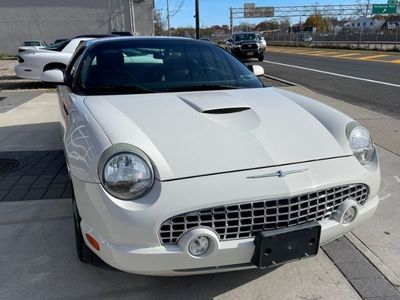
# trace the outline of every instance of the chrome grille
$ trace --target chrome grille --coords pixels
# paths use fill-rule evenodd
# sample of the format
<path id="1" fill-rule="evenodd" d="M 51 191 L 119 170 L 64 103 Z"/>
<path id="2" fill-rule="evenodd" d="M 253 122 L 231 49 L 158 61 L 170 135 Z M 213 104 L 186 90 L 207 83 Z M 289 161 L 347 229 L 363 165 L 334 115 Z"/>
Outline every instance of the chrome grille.
<path id="1" fill-rule="evenodd" d="M 259 201 L 227 205 L 204 209 L 175 216 L 163 222 L 160 228 L 159 233 L 160 240 L 163 245 L 175 244 L 180 237 L 189 229 L 197 227 L 208 227 L 215 231 L 219 236 L 220 240 L 228 240 L 244 238 L 248 238 L 254 236 L 259 232 L 294 226 L 300 224 L 307 222 L 318 221 L 329 218 L 334 215 L 340 205 L 346 200 L 350 198 L 355 200 L 359 205 L 363 205 L 367 199 L 369 191 L 367 186 L 362 184 L 349 185 L 330 188 L 288 198 L 263 200 Z"/>
<path id="2" fill-rule="evenodd" d="M 258 45 L 254 43 L 250 44 L 242 44 L 241 47 L 242 50 L 254 50 L 258 49 Z"/>

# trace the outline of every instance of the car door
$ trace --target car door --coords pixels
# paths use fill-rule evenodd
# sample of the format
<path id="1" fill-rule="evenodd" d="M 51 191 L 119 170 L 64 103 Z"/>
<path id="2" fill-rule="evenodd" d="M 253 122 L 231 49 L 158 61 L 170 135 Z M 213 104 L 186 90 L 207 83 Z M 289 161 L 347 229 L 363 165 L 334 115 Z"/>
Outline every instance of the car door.
<path id="1" fill-rule="evenodd" d="M 77 71 L 81 58 L 83 52 L 86 46 L 83 43 L 76 51 L 71 60 L 66 70 L 65 71 L 65 75 L 66 85 L 59 86 L 58 90 L 59 96 L 59 103 L 61 111 L 62 116 L 64 121 L 62 125 L 63 129 L 63 137 L 65 141 L 65 134 L 69 131 L 71 122 L 71 111 L 75 108 L 75 103 L 79 97 L 71 92 L 71 87 L 72 83 L 77 75 Z"/>

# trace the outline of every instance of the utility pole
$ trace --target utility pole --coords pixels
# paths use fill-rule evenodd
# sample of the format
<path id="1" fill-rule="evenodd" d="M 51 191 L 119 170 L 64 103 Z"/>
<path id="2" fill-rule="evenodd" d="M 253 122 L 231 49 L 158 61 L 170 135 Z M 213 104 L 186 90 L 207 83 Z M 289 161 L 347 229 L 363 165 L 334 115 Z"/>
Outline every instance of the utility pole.
<path id="1" fill-rule="evenodd" d="M 199 39 L 200 37 L 200 23 L 199 6 L 199 0 L 195 0 L 195 17 L 196 23 L 195 21 L 196 25 L 196 39 Z"/>
<path id="2" fill-rule="evenodd" d="M 170 15 L 169 0 L 166 0 L 167 10 L 167 25 L 168 35 L 171 36 L 170 23 Z"/>
<path id="3" fill-rule="evenodd" d="M 231 6 L 230 8 L 230 27 L 231 33 L 232 35 L 234 31 L 233 22 L 233 10 Z"/>

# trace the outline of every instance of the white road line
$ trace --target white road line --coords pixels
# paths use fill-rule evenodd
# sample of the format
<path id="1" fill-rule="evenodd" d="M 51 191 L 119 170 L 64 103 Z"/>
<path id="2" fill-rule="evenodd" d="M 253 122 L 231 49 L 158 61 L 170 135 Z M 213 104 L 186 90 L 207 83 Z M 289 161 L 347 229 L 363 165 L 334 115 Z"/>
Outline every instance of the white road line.
<path id="1" fill-rule="evenodd" d="M 303 67 L 300 66 L 287 64 L 276 62 L 264 60 L 265 63 L 273 64 L 293 68 L 309 71 L 335 76 L 352 79 L 362 81 L 373 83 L 390 86 L 396 87 L 400 88 L 400 84 L 397 84 L 379 81 L 374 80 L 365 78 L 351 76 L 337 73 L 331 72 L 315 69 Z"/>
<path id="2" fill-rule="evenodd" d="M 398 183 L 399 181 L 400 183 L 400 178 L 398 176 L 394 176 L 394 177 Z"/>
<path id="3" fill-rule="evenodd" d="M 381 201 L 383 201 L 388 198 L 392 196 L 389 192 L 388 194 L 380 198 Z"/>

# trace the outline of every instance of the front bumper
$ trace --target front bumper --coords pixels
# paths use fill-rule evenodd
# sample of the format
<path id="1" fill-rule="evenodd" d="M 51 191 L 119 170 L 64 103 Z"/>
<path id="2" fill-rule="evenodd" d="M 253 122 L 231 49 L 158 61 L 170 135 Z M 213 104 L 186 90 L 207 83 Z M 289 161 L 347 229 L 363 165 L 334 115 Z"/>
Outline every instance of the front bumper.
<path id="1" fill-rule="evenodd" d="M 263 55 L 265 49 L 260 48 L 256 49 L 248 49 L 248 50 L 240 48 L 232 48 L 231 53 L 237 57 L 242 58 L 257 58 L 262 55 Z"/>
<path id="2" fill-rule="evenodd" d="M 162 246 L 158 237 L 158 231 L 162 222 L 171 217 L 182 213 L 229 203 L 239 203 L 300 194 L 323 188 L 354 183 L 363 183 L 368 185 L 370 194 L 366 203 L 359 207 L 357 218 L 347 226 L 332 219 L 320 221 L 322 228 L 321 243 L 325 243 L 346 233 L 361 224 L 373 215 L 379 202 L 377 194 L 380 183 L 379 165 L 369 170 L 359 164 L 354 157 L 341 158 L 294 165 L 290 165 L 290 169 L 307 168 L 307 172 L 280 178 L 276 177 L 250 180 L 246 177 L 264 173 L 276 172 L 280 168 L 270 168 L 254 171 L 247 171 L 166 182 L 157 182 L 149 194 L 139 201 L 122 201 L 111 197 L 102 189 L 101 185 L 82 182 L 73 177 L 74 188 L 78 206 L 82 219 L 81 225 L 83 234 L 89 233 L 101 244 L 101 250 L 95 253 L 113 267 L 132 273 L 159 275 L 186 275 L 252 268 L 250 261 L 254 251 L 254 238 L 236 240 L 218 241 L 217 251 L 206 257 L 196 258 L 191 256 L 177 245 Z"/>

